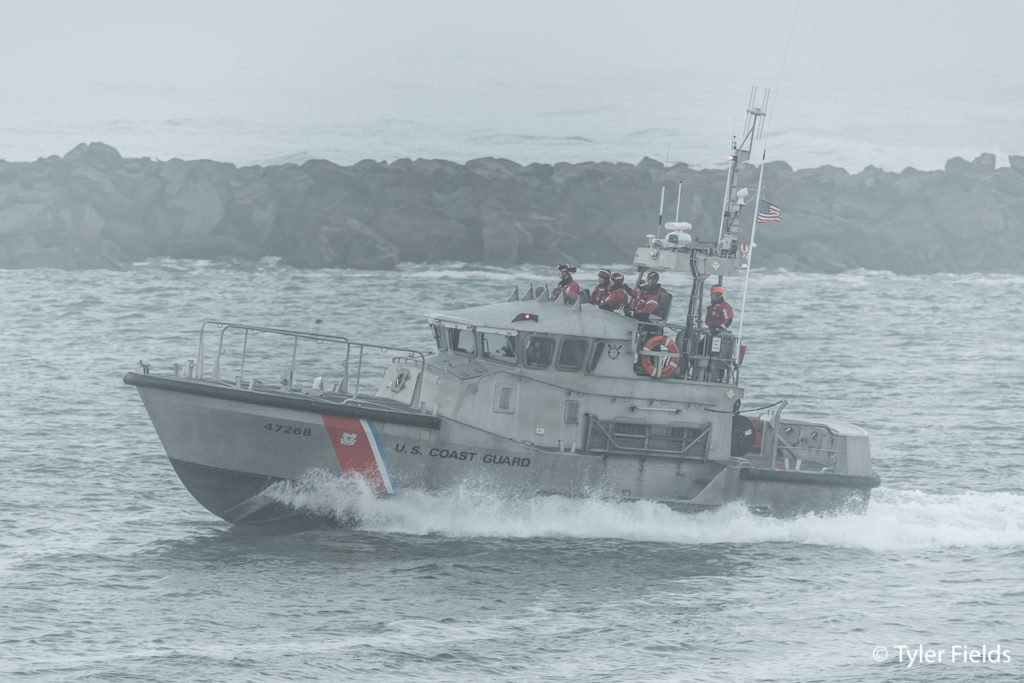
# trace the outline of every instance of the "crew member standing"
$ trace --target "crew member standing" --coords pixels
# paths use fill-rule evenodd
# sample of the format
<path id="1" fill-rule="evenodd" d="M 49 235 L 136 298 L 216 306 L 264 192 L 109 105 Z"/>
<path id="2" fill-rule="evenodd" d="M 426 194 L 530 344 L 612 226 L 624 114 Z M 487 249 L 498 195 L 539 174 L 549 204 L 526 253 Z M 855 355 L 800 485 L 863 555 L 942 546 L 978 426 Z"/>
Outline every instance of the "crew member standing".
<path id="1" fill-rule="evenodd" d="M 706 310 L 705 322 L 711 334 L 716 335 L 728 329 L 733 320 L 733 310 L 731 306 L 724 298 L 724 287 L 721 285 L 716 285 L 711 287 L 711 301 Z"/>
<path id="2" fill-rule="evenodd" d="M 599 306 L 602 309 L 612 311 L 626 311 L 629 302 L 628 295 L 629 289 L 626 287 L 623 274 L 619 272 L 614 272 L 611 276 L 611 284 L 607 296 Z"/>
<path id="3" fill-rule="evenodd" d="M 580 294 L 580 285 L 573 279 L 572 274 L 576 272 L 577 268 L 568 264 L 560 264 L 558 268 L 560 276 L 560 280 L 558 284 L 554 289 L 552 293 L 552 298 L 556 298 L 561 294 L 567 303 L 574 303 Z"/>
<path id="4" fill-rule="evenodd" d="M 664 313 L 661 309 L 661 298 L 665 291 L 660 285 L 660 275 L 656 272 L 649 272 L 646 281 L 638 278 L 637 287 L 633 292 L 634 300 L 631 306 L 631 316 L 642 321 L 649 321 L 652 314 L 664 318 Z"/>
<path id="5" fill-rule="evenodd" d="M 598 306 L 603 303 L 608 296 L 611 287 L 611 283 L 610 279 L 611 275 L 610 271 L 606 269 L 601 269 L 598 274 L 598 285 L 592 291 L 590 297 L 590 303 Z"/>

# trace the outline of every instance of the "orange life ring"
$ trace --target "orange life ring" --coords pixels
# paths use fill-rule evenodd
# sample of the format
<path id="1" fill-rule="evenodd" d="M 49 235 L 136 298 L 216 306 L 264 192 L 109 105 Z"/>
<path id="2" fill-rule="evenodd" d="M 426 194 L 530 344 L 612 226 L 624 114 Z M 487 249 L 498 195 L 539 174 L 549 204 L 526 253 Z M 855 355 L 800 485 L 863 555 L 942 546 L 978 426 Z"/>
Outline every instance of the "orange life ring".
<path id="1" fill-rule="evenodd" d="M 641 364 L 647 374 L 655 378 L 667 378 L 673 375 L 679 366 L 680 358 L 677 345 L 673 339 L 663 335 L 651 337 L 643 346 L 646 351 L 653 352 L 653 355 L 641 354 Z M 664 363 L 656 363 L 656 359 L 664 359 Z"/>

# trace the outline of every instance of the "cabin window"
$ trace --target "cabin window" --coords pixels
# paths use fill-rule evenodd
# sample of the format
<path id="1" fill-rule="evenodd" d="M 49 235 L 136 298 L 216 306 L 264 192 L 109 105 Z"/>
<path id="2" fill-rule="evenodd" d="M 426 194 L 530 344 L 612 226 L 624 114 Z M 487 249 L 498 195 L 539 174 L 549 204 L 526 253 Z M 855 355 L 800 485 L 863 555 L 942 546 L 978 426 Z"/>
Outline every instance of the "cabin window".
<path id="1" fill-rule="evenodd" d="M 475 336 L 472 330 L 468 330 L 452 328 L 447 328 L 448 348 L 455 352 L 470 355 L 475 355 L 476 351 L 476 347 Z"/>
<path id="2" fill-rule="evenodd" d="M 525 364 L 527 368 L 540 369 L 547 368 L 551 363 L 554 354 L 555 342 L 553 338 L 544 336 L 532 335 L 527 340 L 525 351 Z"/>
<path id="3" fill-rule="evenodd" d="M 445 341 L 445 336 L 440 325 L 434 324 L 430 326 L 435 339 L 435 342 L 439 351 L 444 351 L 448 349 Z"/>
<path id="4" fill-rule="evenodd" d="M 560 370 L 565 370 L 574 371 L 579 370 L 583 367 L 586 356 L 588 341 L 583 338 L 575 338 L 569 337 L 562 340 L 557 359 L 556 367 Z"/>
<path id="5" fill-rule="evenodd" d="M 593 373 L 604 352 L 605 352 L 606 344 L 604 341 L 595 343 L 594 347 L 587 365 L 586 372 L 588 373 Z"/>
<path id="6" fill-rule="evenodd" d="M 493 333 L 481 333 L 481 345 L 482 355 L 489 360 L 514 366 L 517 362 L 516 345 L 516 336 L 513 334 Z"/>

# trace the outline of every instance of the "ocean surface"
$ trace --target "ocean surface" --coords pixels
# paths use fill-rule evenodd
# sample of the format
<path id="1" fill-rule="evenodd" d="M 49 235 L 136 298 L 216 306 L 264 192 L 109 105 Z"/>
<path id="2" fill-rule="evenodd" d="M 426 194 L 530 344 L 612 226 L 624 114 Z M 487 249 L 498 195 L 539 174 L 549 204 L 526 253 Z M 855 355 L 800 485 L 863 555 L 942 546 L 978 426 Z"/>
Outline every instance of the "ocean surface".
<path id="1" fill-rule="evenodd" d="M 865 270 L 832 276 L 756 270 L 756 255 L 743 329 L 748 349 L 742 375 L 748 407 L 788 398 L 787 414 L 837 417 L 868 429 L 881 483 L 865 516 L 764 518 L 734 506 L 699 514 L 676 513 L 658 504 L 548 498 L 503 500 L 468 488 L 442 496 L 410 489 L 387 501 L 363 497 L 328 479 L 290 502 L 335 511 L 355 525 L 287 533 L 231 526 L 201 508 L 178 481 L 134 389 L 121 378 L 142 359 L 160 373 L 194 355 L 201 320 L 219 319 L 340 334 L 428 350 L 425 311 L 504 298 L 513 286 L 552 281 L 550 268 L 402 265 L 397 271 L 297 270 L 272 261 L 249 264 L 157 259 L 116 271 L 0 270 L 0 457 L 0 679 L 43 681 L 463 680 L 898 681 L 1022 680 L 1024 670 L 1024 277 L 1004 275 L 901 276 Z M 662 284 L 681 293 L 685 280 L 666 274 Z M 728 298 L 739 307 L 739 288 L 731 284 Z M 589 285 L 592 263 L 578 273 Z"/>

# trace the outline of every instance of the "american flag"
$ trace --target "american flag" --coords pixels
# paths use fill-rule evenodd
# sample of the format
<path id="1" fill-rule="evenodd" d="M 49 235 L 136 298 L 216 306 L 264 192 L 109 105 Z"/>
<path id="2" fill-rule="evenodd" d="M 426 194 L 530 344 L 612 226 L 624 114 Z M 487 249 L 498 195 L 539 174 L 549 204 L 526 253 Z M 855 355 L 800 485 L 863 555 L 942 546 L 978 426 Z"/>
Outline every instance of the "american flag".
<path id="1" fill-rule="evenodd" d="M 757 219 L 757 223 L 772 222 L 781 222 L 781 211 L 780 207 L 765 200 L 760 200 Z"/>

